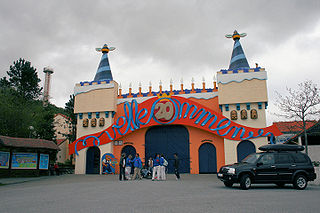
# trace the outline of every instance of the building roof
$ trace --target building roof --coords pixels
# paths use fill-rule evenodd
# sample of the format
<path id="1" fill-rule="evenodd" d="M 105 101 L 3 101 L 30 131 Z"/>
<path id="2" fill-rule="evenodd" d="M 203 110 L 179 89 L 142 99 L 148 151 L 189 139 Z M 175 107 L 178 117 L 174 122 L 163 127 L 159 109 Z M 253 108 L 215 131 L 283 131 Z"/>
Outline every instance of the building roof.
<path id="1" fill-rule="evenodd" d="M 273 122 L 282 133 L 293 133 L 291 134 L 300 133 L 298 132 L 302 131 L 302 121 L 285 121 L 283 122 Z M 311 121 L 306 121 L 306 128 L 308 129 L 317 123 L 316 122 L 315 120 Z"/>
<path id="2" fill-rule="evenodd" d="M 229 68 L 230 69 L 234 70 L 235 69 L 246 68 L 250 68 L 247 60 L 241 45 L 240 41 L 240 37 L 239 33 L 235 30 L 233 35 L 232 37 L 234 41 L 234 45 L 232 54 L 230 63 Z"/>
<path id="3" fill-rule="evenodd" d="M 60 115 L 61 116 L 70 121 L 72 120 L 72 119 L 65 115 L 61 113 L 58 113 L 53 116 L 56 117 Z"/>
<path id="4" fill-rule="evenodd" d="M 306 130 L 307 130 L 307 134 L 310 135 L 310 134 L 313 135 L 318 135 L 319 137 L 320 133 L 320 119 L 318 122 L 314 121 L 313 125 L 309 126 Z M 304 132 L 300 130 L 300 132 L 292 137 L 284 143 L 288 143 L 295 140 L 299 137 L 304 134 Z"/>
<path id="5" fill-rule="evenodd" d="M 17 138 L 5 136 L 0 136 L 0 146 L 12 147 L 31 148 L 40 148 L 56 150 L 60 150 L 60 148 L 52 141 L 42 139 L 26 138 Z"/>
<path id="6" fill-rule="evenodd" d="M 68 139 L 66 138 L 62 138 L 64 139 L 56 139 L 57 143 L 58 147 L 59 146 Z"/>
<path id="7" fill-rule="evenodd" d="M 102 52 L 103 54 L 101 58 L 101 60 L 95 76 L 94 81 L 112 80 L 114 80 L 113 79 L 109 62 L 108 57 L 108 53 L 109 49 L 107 45 L 105 44 L 102 49 Z M 103 51 L 103 50 L 107 49 L 106 50 L 108 51 Z"/>

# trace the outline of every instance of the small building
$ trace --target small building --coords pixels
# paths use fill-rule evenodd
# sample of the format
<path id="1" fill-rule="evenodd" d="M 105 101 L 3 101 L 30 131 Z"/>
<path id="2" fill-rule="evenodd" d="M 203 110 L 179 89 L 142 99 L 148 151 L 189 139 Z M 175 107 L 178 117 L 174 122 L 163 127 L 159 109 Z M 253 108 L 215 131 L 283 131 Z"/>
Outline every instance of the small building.
<path id="1" fill-rule="evenodd" d="M 26 138 L 17 138 L 4 136 L 0 136 L 0 177 L 32 176 L 49 175 L 49 163 L 55 161 L 56 154 L 59 150 L 59 147 L 52 141 L 42 139 Z"/>
<path id="2" fill-rule="evenodd" d="M 68 160 L 71 160 L 72 156 L 69 155 L 69 144 L 70 142 L 68 138 L 68 135 L 70 135 L 72 131 L 72 124 L 71 119 L 67 116 L 63 114 L 59 113 L 56 113 L 54 117 L 54 127 L 57 144 L 60 150 L 57 154 L 57 160 L 55 160 L 59 163 L 64 163 Z"/>
<path id="3" fill-rule="evenodd" d="M 279 130 L 281 131 L 282 135 L 276 137 L 275 143 L 284 143 L 302 131 L 302 127 L 303 125 L 302 121 L 281 121 L 279 122 L 273 122 L 273 125 L 276 125 Z M 306 128 L 308 129 L 317 123 L 317 121 L 313 120 L 309 121 L 306 121 Z"/>
<path id="4" fill-rule="evenodd" d="M 311 161 L 320 161 L 320 121 L 318 121 L 318 122 L 308 128 L 307 129 L 308 152 L 309 158 L 310 156 Z M 300 131 L 300 132 L 296 134 L 284 143 L 293 143 L 305 146 L 304 132 L 302 131 Z"/>

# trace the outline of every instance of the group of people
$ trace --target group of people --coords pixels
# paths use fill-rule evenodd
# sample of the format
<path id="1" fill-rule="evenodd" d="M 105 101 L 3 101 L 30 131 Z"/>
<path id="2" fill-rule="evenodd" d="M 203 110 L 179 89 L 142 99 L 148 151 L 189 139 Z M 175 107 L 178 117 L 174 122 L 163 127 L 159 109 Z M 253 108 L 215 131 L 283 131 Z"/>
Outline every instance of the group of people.
<path id="1" fill-rule="evenodd" d="M 140 181 L 142 178 L 141 174 L 142 164 L 141 158 L 139 157 L 139 153 L 136 153 L 136 155 L 134 159 L 132 155 L 129 155 L 126 159 L 126 154 L 122 152 L 119 164 L 120 168 L 119 179 L 120 181 L 125 180 L 134 180 L 138 177 Z M 133 175 L 131 178 L 131 172 L 133 167 Z"/>
<path id="2" fill-rule="evenodd" d="M 141 172 L 143 172 L 147 177 L 147 173 L 151 175 L 153 181 L 156 180 L 166 180 L 166 174 L 168 163 L 163 154 L 161 154 L 157 153 L 154 158 L 150 157 L 145 165 L 144 169 L 142 171 L 142 162 L 140 156 L 139 158 L 139 153 L 136 153 L 135 157 L 131 156 L 130 154 L 127 158 L 125 153 L 122 153 L 121 156 L 119 164 L 120 168 L 119 179 L 120 181 L 125 180 L 135 180 L 137 177 L 140 181 L 142 179 Z M 178 154 L 174 152 L 174 162 L 173 167 L 174 165 L 174 171 L 176 176 L 176 180 L 180 180 L 179 167 L 179 161 Z M 132 169 L 133 171 L 133 175 L 131 175 L 132 173 Z"/>

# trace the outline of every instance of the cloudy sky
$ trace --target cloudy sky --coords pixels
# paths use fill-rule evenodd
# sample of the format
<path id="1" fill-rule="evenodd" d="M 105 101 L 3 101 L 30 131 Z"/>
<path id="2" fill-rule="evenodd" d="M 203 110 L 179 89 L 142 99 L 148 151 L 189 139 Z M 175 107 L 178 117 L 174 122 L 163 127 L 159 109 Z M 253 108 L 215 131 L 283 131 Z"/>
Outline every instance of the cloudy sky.
<path id="1" fill-rule="evenodd" d="M 165 90 L 169 88 L 170 77 L 173 79 L 175 88 L 179 87 L 181 77 L 183 77 L 186 89 L 191 87 L 191 78 L 194 77 L 196 86 L 200 88 L 204 76 L 208 87 L 212 87 L 213 76 L 219 70 L 228 68 L 232 51 L 233 43 L 232 39 L 226 39 L 223 35 L 232 33 L 235 29 L 242 33 L 249 34 L 241 42 L 250 66 L 254 67 L 256 62 L 267 70 L 269 99 L 268 121 L 280 120 L 271 114 L 277 110 L 272 104 L 275 100 L 275 90 L 285 94 L 286 87 L 294 87 L 302 81 L 310 79 L 319 85 L 320 79 L 320 0 L 296 1 L 291 0 L 285 1 L 234 1 L 192 0 L 188 1 L 168 0 L 155 1 L 151 0 L 127 0 L 63 1 L 1 0 L 0 5 L 0 77 L 6 76 L 6 72 L 14 61 L 21 57 L 29 60 L 38 71 L 43 85 L 44 79 L 43 67 L 49 66 L 54 69 L 51 85 L 51 102 L 61 107 L 67 102 L 75 84 L 81 81 L 92 81 L 102 55 L 94 50 L 106 43 L 117 48 L 108 55 L 114 79 L 122 84 L 123 90 L 126 92 L 131 81 L 135 93 L 138 89 L 138 83 L 142 83 L 143 90 L 146 91 L 150 80 L 157 89 L 161 79 Z"/>

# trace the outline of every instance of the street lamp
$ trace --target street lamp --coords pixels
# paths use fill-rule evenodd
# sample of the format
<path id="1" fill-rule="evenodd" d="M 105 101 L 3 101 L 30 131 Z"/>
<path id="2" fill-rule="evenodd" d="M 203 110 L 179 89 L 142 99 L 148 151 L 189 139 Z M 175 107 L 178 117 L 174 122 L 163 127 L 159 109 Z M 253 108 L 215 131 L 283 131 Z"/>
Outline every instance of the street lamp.
<path id="1" fill-rule="evenodd" d="M 33 126 L 29 126 L 28 130 L 29 128 L 29 138 L 31 138 L 32 130 L 33 132 L 34 128 Z"/>

